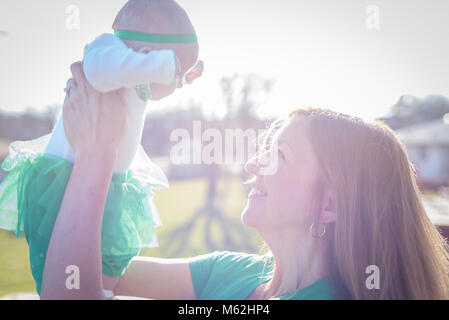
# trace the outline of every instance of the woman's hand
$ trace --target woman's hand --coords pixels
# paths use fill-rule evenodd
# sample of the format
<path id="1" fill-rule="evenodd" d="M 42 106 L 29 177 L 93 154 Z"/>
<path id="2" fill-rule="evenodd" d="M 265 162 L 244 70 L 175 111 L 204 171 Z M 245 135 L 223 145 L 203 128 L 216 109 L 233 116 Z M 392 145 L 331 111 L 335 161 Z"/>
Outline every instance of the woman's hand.
<path id="1" fill-rule="evenodd" d="M 71 67 L 73 78 L 68 81 L 63 109 L 63 120 L 65 133 L 67 138 L 75 152 L 75 156 L 85 151 L 99 153 L 105 150 L 117 152 L 118 145 L 123 136 L 126 123 L 126 114 L 125 105 L 123 102 L 123 93 L 119 90 L 104 94 L 98 93 L 87 81 L 83 71 L 81 62 L 75 62 Z"/>

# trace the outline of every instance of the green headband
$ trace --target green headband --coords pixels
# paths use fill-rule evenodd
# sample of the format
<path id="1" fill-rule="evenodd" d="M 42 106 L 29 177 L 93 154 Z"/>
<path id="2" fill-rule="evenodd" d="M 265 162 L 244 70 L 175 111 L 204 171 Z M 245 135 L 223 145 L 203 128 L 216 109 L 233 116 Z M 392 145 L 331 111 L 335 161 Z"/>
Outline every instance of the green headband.
<path id="1" fill-rule="evenodd" d="M 138 32 L 123 30 L 114 30 L 114 34 L 121 39 L 132 40 L 147 42 L 162 43 L 192 43 L 197 42 L 197 36 L 194 34 L 153 34 Z"/>

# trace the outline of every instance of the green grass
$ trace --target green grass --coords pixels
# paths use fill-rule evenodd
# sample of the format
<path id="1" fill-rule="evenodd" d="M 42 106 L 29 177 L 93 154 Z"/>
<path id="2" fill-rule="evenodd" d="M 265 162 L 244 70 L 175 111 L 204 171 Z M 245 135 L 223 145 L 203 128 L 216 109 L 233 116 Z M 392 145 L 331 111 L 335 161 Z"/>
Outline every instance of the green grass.
<path id="1" fill-rule="evenodd" d="M 171 183 L 170 188 L 156 192 L 155 201 L 164 225 L 157 230 L 160 247 L 143 250 L 142 255 L 158 257 L 173 257 L 165 249 L 171 240 L 167 238 L 168 232 L 177 226 L 181 225 L 187 221 L 204 205 L 207 192 L 207 181 L 202 179 Z M 13 292 L 35 292 L 34 282 L 31 275 L 28 257 L 28 246 L 24 238 L 17 239 L 13 233 L 0 230 L 0 297 Z M 236 225 L 240 225 L 240 214 L 245 204 L 244 188 L 240 180 L 236 178 L 220 180 L 217 187 L 218 197 L 217 206 L 222 209 L 225 216 Z M 185 251 L 177 257 L 186 257 L 209 252 L 211 250 L 204 245 L 204 218 L 195 227 L 191 235 L 191 240 Z M 246 228 L 240 227 L 248 237 L 248 241 L 256 252 L 260 240 L 254 231 Z M 222 232 L 216 225 L 212 225 L 212 238 L 218 243 Z M 240 250 L 239 246 L 228 249 L 224 244 L 217 244 L 216 250 Z"/>
<path id="2" fill-rule="evenodd" d="M 158 231 L 159 247 L 145 250 L 142 254 L 145 255 L 161 257 L 175 257 L 165 250 L 170 244 L 167 242 L 173 240 L 166 236 L 174 227 L 178 226 L 191 219 L 196 212 L 205 204 L 208 184 L 206 180 L 190 180 L 170 185 L 170 189 L 159 191 L 156 195 L 155 200 L 156 204 L 159 209 L 163 225 Z M 239 179 L 233 178 L 229 179 L 221 179 L 217 186 L 217 196 L 218 200 L 216 206 L 222 210 L 225 217 L 232 223 L 234 235 L 237 245 L 233 247 L 229 247 L 219 241 L 223 233 L 217 224 L 211 225 L 211 232 L 214 242 L 216 250 L 240 250 L 256 252 L 258 246 L 261 242 L 255 231 L 242 226 L 240 220 L 240 214 L 245 205 L 246 198 L 244 187 Z M 186 249 L 179 257 L 186 257 L 209 252 L 211 249 L 207 248 L 204 241 L 205 227 L 205 219 L 199 220 L 191 234 L 189 246 Z M 248 239 L 240 239 L 236 233 L 241 230 Z M 245 250 L 245 244 L 249 243 L 253 250 Z M 248 243 L 241 243 L 245 241 Z"/>
<path id="3" fill-rule="evenodd" d="M 13 292 L 35 292 L 35 286 L 31 273 L 28 257 L 28 246 L 26 240 L 22 238 L 17 239 L 13 233 L 2 230 L 0 232 L 0 296 Z"/>

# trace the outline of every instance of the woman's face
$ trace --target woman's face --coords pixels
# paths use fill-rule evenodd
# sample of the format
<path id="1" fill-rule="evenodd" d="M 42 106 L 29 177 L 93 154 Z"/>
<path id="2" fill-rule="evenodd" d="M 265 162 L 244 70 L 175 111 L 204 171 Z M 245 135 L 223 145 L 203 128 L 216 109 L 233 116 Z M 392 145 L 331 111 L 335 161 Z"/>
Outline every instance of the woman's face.
<path id="1" fill-rule="evenodd" d="M 308 230 L 313 220 L 311 214 L 314 209 L 314 203 L 316 196 L 316 183 L 319 172 L 313 152 L 306 135 L 306 119 L 294 118 L 288 120 L 273 137 L 273 141 L 268 157 L 262 157 L 266 160 L 261 162 L 261 157 L 254 158 L 245 165 L 245 170 L 256 177 L 250 185 L 252 188 L 248 197 L 247 205 L 242 213 L 242 221 L 244 225 L 255 228 L 259 231 L 292 228 L 299 230 Z M 277 170 L 263 170 L 268 166 L 275 167 Z M 268 164 L 266 159 L 270 159 Z"/>

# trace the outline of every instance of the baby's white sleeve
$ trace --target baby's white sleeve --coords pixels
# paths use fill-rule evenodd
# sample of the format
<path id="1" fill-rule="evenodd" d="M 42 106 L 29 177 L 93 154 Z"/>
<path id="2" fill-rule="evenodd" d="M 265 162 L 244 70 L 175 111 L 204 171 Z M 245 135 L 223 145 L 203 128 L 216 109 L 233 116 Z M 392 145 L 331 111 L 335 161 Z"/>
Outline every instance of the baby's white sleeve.
<path id="1" fill-rule="evenodd" d="M 148 84 L 154 82 L 167 85 L 172 83 L 175 79 L 178 66 L 176 60 L 174 50 L 160 50 L 152 51 L 146 54 L 134 51 L 116 36 L 111 34 L 104 34 L 88 45 L 85 50 L 83 64 L 84 71 L 87 81 L 98 91 L 103 93 L 126 87 L 133 87 L 143 84 Z"/>

